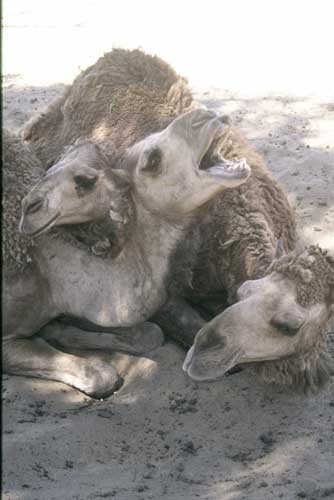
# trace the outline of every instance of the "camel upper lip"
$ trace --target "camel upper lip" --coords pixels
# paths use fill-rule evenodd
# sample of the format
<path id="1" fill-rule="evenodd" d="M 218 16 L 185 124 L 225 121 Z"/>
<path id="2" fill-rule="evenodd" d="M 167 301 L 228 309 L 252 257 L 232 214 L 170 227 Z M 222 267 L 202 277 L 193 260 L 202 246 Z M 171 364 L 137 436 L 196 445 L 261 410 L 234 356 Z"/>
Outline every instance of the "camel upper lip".
<path id="1" fill-rule="evenodd" d="M 194 346 L 192 346 L 189 350 L 183 363 L 182 369 L 186 372 L 188 372 L 188 370 L 191 364 L 193 356 L 194 348 Z"/>
<path id="2" fill-rule="evenodd" d="M 59 218 L 60 214 L 58 211 L 51 219 L 40 228 L 35 231 L 31 233 L 25 233 L 29 236 L 33 237 L 37 236 L 41 234 L 51 227 L 56 221 Z"/>

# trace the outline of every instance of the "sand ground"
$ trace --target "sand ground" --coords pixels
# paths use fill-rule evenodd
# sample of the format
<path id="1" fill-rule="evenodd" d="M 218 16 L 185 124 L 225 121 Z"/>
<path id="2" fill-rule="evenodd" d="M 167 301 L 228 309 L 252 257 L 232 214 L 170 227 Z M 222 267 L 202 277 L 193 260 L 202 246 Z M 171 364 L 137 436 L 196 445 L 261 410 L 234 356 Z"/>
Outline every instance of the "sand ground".
<path id="1" fill-rule="evenodd" d="M 305 499 L 309 500 L 334 499 L 334 382 L 317 396 L 306 397 L 260 384 L 250 368 L 216 383 L 196 384 L 180 370 L 186 351 L 172 342 L 167 343 L 145 359 L 116 354 L 113 359 L 125 381 L 121 391 L 105 401 L 95 401 L 62 384 L 25 378 L 4 376 L 3 391 L 3 500 L 82 500 L 108 498 L 119 500 L 230 500 Z M 209 107 L 229 114 L 246 136 L 264 155 L 270 168 L 286 189 L 297 212 L 300 231 L 307 240 L 334 249 L 334 100 L 323 97 L 301 97 L 266 94 L 252 97 L 220 87 L 194 88 L 197 97 Z M 3 121 L 6 127 L 18 130 L 26 120 L 63 91 L 63 83 L 40 85 L 28 80 L 23 83 L 20 73 L 10 72 L 4 75 Z"/>

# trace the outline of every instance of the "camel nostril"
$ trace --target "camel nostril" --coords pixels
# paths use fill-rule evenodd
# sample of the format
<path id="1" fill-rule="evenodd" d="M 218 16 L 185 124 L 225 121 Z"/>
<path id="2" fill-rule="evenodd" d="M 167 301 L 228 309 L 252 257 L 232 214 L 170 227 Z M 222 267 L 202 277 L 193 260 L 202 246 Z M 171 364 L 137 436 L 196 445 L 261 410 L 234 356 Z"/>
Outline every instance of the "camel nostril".
<path id="1" fill-rule="evenodd" d="M 211 327 L 206 330 L 203 334 L 198 336 L 197 341 L 197 347 L 202 351 L 220 349 L 225 347 L 226 341 L 225 337 L 220 334 Z"/>
<path id="2" fill-rule="evenodd" d="M 36 212 L 40 210 L 43 204 L 43 200 L 36 200 L 27 205 L 25 212 L 27 214 L 31 214 Z"/>
<path id="3" fill-rule="evenodd" d="M 218 118 L 221 123 L 225 125 L 229 125 L 231 124 L 231 120 L 229 116 L 227 115 L 223 115 Z"/>

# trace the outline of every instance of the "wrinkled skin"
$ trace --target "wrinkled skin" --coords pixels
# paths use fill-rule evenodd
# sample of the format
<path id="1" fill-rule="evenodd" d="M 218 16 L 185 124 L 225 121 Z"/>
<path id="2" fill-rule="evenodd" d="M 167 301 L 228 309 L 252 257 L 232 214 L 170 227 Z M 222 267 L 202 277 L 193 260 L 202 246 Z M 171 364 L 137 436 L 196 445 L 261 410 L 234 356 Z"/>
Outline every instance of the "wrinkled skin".
<path id="1" fill-rule="evenodd" d="M 250 173 L 249 167 L 243 163 L 237 163 L 236 167 L 217 165 L 205 171 L 199 169 L 200 161 L 212 142 L 223 130 L 223 125 L 215 114 L 200 109 L 181 116 L 160 133 L 149 137 L 128 150 L 123 160 L 123 168 L 136 210 L 136 221 L 131 235 L 116 260 L 105 260 L 98 258 L 58 237 L 51 237 L 47 232 L 51 227 L 94 220 L 115 213 L 114 206 L 116 184 L 103 168 L 94 166 L 96 150 L 89 150 L 83 161 L 74 154 L 56 164 L 23 200 L 20 230 L 27 235 L 40 235 L 33 250 L 32 262 L 16 280 L 9 280 L 5 287 L 4 322 L 4 369 L 9 373 L 58 380 L 75 387 L 93 397 L 104 397 L 117 389 L 121 383 L 113 367 L 101 361 L 90 363 L 82 358 L 64 353 L 51 346 L 49 342 L 53 342 L 78 347 L 108 350 L 124 350 L 134 353 L 141 353 L 162 343 L 162 333 L 157 325 L 144 323 L 166 300 L 165 280 L 168 273 L 170 255 L 183 234 L 191 213 L 224 189 L 237 186 L 246 181 Z M 90 331 L 80 336 L 75 326 L 61 331 L 44 326 L 62 314 L 78 318 L 88 325 Z M 37 332 L 44 333 L 45 337 L 31 337 Z M 101 330 L 110 331 L 106 336 Z"/>
<path id="2" fill-rule="evenodd" d="M 203 327 L 197 334 L 194 345 L 189 351 L 184 362 L 183 369 L 195 380 L 201 381 L 218 379 L 237 364 L 285 359 L 293 356 L 311 351 L 317 342 L 319 334 L 319 328 L 324 327 L 328 313 L 328 303 L 318 303 L 308 307 L 303 307 L 298 303 L 296 285 L 292 280 L 277 272 L 273 272 L 263 278 L 244 282 L 237 291 L 238 301 Z"/>

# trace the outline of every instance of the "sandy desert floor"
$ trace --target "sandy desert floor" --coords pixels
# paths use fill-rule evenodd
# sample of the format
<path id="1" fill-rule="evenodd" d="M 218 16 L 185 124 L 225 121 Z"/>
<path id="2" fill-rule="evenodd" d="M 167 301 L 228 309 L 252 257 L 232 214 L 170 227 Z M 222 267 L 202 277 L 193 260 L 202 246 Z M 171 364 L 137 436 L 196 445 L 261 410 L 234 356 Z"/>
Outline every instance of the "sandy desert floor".
<path id="1" fill-rule="evenodd" d="M 293 394 L 281 389 L 261 385 L 250 368 L 216 383 L 198 384 L 188 379 L 181 368 L 186 351 L 169 341 L 146 359 L 116 354 L 113 360 L 126 381 L 118 393 L 104 401 L 91 400 L 81 393 L 59 383 L 24 378 L 4 376 L 2 399 L 4 412 L 3 435 L 3 500 L 81 500 L 111 498 L 118 500 L 194 500 L 266 500 L 270 498 L 288 500 L 303 498 L 309 500 L 334 499 L 334 382 L 319 395 L 307 397 Z M 226 90 L 211 88 L 197 91 L 197 97 L 209 107 L 229 114 L 246 136 L 264 155 L 270 168 L 286 189 L 297 212 L 300 231 L 307 240 L 334 249 L 334 101 L 320 98 L 297 98 L 265 96 L 247 99 Z M 3 125 L 16 130 L 33 114 L 37 112 L 62 91 L 62 84 L 46 87 L 20 86 L 15 75 L 4 75 Z M 329 348 L 334 351 L 333 333 L 330 337 Z"/>

